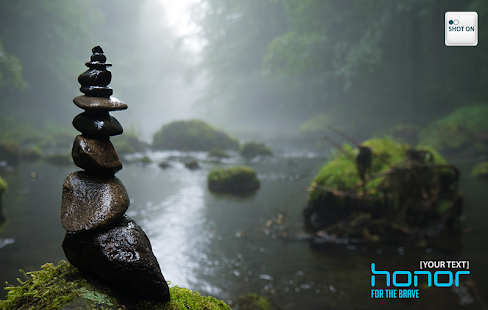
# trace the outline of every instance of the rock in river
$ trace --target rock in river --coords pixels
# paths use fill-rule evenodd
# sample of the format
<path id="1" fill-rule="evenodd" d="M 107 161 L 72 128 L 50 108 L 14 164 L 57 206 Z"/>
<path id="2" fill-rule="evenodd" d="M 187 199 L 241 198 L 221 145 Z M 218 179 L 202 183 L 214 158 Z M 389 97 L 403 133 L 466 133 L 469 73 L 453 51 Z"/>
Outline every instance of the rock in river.
<path id="1" fill-rule="evenodd" d="M 168 286 L 162 274 L 158 263 L 152 251 L 150 242 L 143 230 L 138 226 L 136 222 L 125 215 L 115 227 L 105 232 L 84 231 L 80 232 L 68 232 L 64 238 L 63 246 L 66 256 L 71 263 L 84 273 L 92 275 L 121 290 L 141 299 L 150 299 L 160 301 L 170 301 L 170 295 Z"/>
<path id="2" fill-rule="evenodd" d="M 84 171 L 78 171 L 68 175 L 63 184 L 61 211 L 62 227 L 69 232 L 84 230 L 101 230 L 111 228 L 121 218 L 129 206 L 129 198 L 125 188 L 121 181 L 115 176 L 108 174 L 93 173 Z"/>

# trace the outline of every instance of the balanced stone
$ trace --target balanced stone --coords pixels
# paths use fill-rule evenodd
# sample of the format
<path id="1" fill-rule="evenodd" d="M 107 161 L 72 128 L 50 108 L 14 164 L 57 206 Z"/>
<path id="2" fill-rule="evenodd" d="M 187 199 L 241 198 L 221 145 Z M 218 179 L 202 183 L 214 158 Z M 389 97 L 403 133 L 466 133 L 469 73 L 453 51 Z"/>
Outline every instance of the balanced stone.
<path id="1" fill-rule="evenodd" d="M 117 119 L 110 115 L 107 110 L 99 113 L 95 113 L 85 112 L 78 115 L 74 118 L 72 124 L 76 129 L 84 134 L 96 136 L 112 136 L 119 135 L 123 133 L 123 129 Z"/>
<path id="2" fill-rule="evenodd" d="M 86 96 L 101 97 L 106 97 L 106 98 L 110 97 L 113 93 L 113 89 L 109 87 L 105 86 L 82 86 L 81 88 L 80 86 L 80 91 L 84 93 Z"/>
<path id="3" fill-rule="evenodd" d="M 73 101 L 78 107 L 86 110 L 101 111 L 110 111 L 123 110 L 127 109 L 127 104 L 118 99 L 112 97 L 108 98 L 100 97 L 78 96 L 73 99 Z"/>
<path id="4" fill-rule="evenodd" d="M 106 62 L 105 64 L 106 59 L 100 46 L 97 46 L 92 49 L 91 61 L 84 64 L 90 68 L 82 73 L 78 78 L 78 80 L 81 85 L 80 91 L 84 93 L 86 96 L 101 97 L 109 97 L 113 94 L 113 90 L 109 87 L 107 87 L 111 80 L 111 73 L 106 69 L 112 65 Z"/>
<path id="5" fill-rule="evenodd" d="M 74 141 L 72 151 L 72 157 L 75 164 L 79 167 L 86 170 L 110 170 L 114 173 L 122 169 L 122 165 L 112 144 L 108 138 L 105 140 L 88 138 L 83 136 L 78 135 Z"/>
<path id="6" fill-rule="evenodd" d="M 84 86 L 107 86 L 111 81 L 111 72 L 107 70 L 102 70 L 95 68 L 91 69 L 89 69 L 81 74 L 78 78 L 79 83 Z"/>
<path id="7" fill-rule="evenodd" d="M 125 188 L 121 181 L 116 177 L 112 175 L 79 171 L 68 175 L 63 184 L 61 211 L 61 219 L 63 228 L 70 232 L 85 230 L 101 230 L 111 228 L 121 218 L 129 206 L 129 198 Z"/>
<path id="8" fill-rule="evenodd" d="M 150 241 L 144 232 L 136 222 L 125 215 L 116 226 L 105 232 L 94 232 L 90 231 L 76 232 L 67 232 L 63 244 L 63 249 L 68 260 L 82 272 L 94 276 L 126 293 L 142 299 L 151 299 L 159 301 L 170 301 L 170 295 L 168 286 L 162 274 L 157 260 L 152 252 Z"/>

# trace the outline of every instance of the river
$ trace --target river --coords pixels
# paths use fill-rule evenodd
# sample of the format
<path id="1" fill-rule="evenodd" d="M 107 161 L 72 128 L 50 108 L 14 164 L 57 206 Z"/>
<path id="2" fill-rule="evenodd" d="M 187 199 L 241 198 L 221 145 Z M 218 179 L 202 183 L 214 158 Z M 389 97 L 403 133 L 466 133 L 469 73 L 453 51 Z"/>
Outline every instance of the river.
<path id="1" fill-rule="evenodd" d="M 134 162 L 124 162 L 124 169 L 117 174 L 125 186 L 132 201 L 127 213 L 144 229 L 149 238 L 166 280 L 176 285 L 199 291 L 203 295 L 211 295 L 228 302 L 243 294 L 252 292 L 267 296 L 276 309 L 481 309 L 487 306 L 483 298 L 488 292 L 488 234 L 487 181 L 472 179 L 464 172 L 460 187 L 465 193 L 465 214 L 471 230 L 457 240 L 444 240 L 425 246 L 373 244 L 315 244 L 300 238 L 304 237 L 300 215 L 307 199 L 307 187 L 326 158 L 324 153 L 295 148 L 282 143 L 269 143 L 276 155 L 247 161 L 235 154 L 219 163 L 206 158 L 206 153 L 158 152 L 147 153 L 154 163 L 144 165 Z M 10 188 L 4 196 L 4 213 L 9 222 L 0 234 L 0 283 L 15 283 L 21 269 L 27 271 L 38 270 L 46 261 L 55 263 L 65 259 L 61 244 L 65 234 L 60 222 L 61 187 L 64 179 L 69 173 L 79 170 L 75 165 L 55 166 L 42 161 L 35 163 L 23 163 L 15 169 L 2 173 Z M 371 262 L 382 270 L 418 270 L 419 260 L 469 260 L 471 273 L 467 282 L 458 288 L 443 288 L 420 286 L 419 299 L 371 299 Z M 255 193 L 247 196 L 217 195 L 207 189 L 206 177 L 213 167 L 233 166 L 245 164 L 255 169 L 261 182 L 261 188 Z M 189 170 L 183 164 L 189 157 L 199 159 L 201 169 Z M 172 165 L 163 170 L 157 164 L 164 160 Z M 462 172 L 470 171 L 471 164 L 461 165 Z M 0 292 L 0 297 L 4 299 L 6 292 Z M 127 160 L 137 158 L 137 153 Z"/>

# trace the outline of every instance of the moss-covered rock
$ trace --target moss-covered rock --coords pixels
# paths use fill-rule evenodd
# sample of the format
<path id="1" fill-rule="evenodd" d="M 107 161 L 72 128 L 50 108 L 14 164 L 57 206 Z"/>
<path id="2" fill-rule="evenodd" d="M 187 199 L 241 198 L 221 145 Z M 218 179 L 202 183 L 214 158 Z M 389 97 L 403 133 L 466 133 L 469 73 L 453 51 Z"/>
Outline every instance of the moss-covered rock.
<path id="1" fill-rule="evenodd" d="M 232 303 L 232 307 L 237 310 L 272 310 L 272 307 L 267 297 L 259 295 L 255 293 L 248 293 L 248 294 L 240 296 L 234 301 Z"/>
<path id="2" fill-rule="evenodd" d="M 221 169 L 215 169 L 210 172 L 207 179 L 209 189 L 216 191 L 237 191 L 254 190 L 259 188 L 260 184 L 259 180 L 256 175 L 255 171 L 251 168 L 246 166 L 240 166 L 238 167 L 227 168 Z"/>
<path id="3" fill-rule="evenodd" d="M 6 192 L 7 188 L 7 183 L 0 175 L 0 198 L 2 194 Z"/>
<path id="4" fill-rule="evenodd" d="M 212 148 L 208 153 L 207 157 L 227 158 L 229 158 L 230 157 L 228 153 L 225 150 L 217 148 Z"/>
<path id="5" fill-rule="evenodd" d="M 20 159 L 20 155 L 19 148 L 18 144 L 14 141 L 9 139 L 4 139 L 0 141 L 0 161 L 6 161 L 9 165 L 13 165 L 14 166 L 18 164 Z"/>
<path id="6" fill-rule="evenodd" d="M 5 288 L 9 291 L 6 300 L 0 301 L 0 309 L 28 309 L 32 310 L 51 309 L 127 309 L 150 310 L 176 310 L 199 309 L 206 310 L 215 309 L 230 310 L 230 307 L 223 302 L 211 297 L 203 297 L 199 293 L 175 286 L 170 288 L 171 301 L 167 303 L 133 300 L 126 296 L 117 295 L 104 285 L 94 280 L 86 278 L 74 267 L 63 261 L 56 266 L 49 263 L 42 266 L 42 270 L 28 273 L 21 272 L 27 277 L 27 281 L 21 281 L 19 286 L 9 285 Z"/>
<path id="7" fill-rule="evenodd" d="M 488 178 L 488 162 L 483 162 L 476 164 L 473 168 L 471 175 L 471 176 L 481 178 Z"/>
<path id="8" fill-rule="evenodd" d="M 271 155 L 273 154 L 271 150 L 262 143 L 248 142 L 243 145 L 243 146 L 240 152 L 241 156 L 245 157 L 246 158 L 252 158 L 256 156 L 263 155 Z"/>
<path id="9" fill-rule="evenodd" d="M 239 149 L 239 142 L 222 131 L 218 130 L 201 120 L 190 120 L 186 121 L 176 121 L 163 126 L 159 131 L 154 134 L 153 145 L 153 149 L 166 150 L 199 151 L 208 151 L 214 148 L 228 149 L 235 150 Z"/>
<path id="10" fill-rule="evenodd" d="M 457 193 L 457 183 L 460 173 L 455 167 L 447 165 L 445 160 L 433 149 L 427 147 L 415 150 L 389 137 L 384 138 L 367 140 L 362 144 L 371 148 L 373 154 L 370 172 L 362 182 L 355 161 L 358 150 L 348 145 L 337 151 L 321 169 L 313 181 L 308 200 L 308 205 L 304 212 L 305 221 L 308 229 L 315 231 L 326 229 L 328 234 L 361 237 L 372 240 L 379 240 L 393 230 L 402 234 L 410 234 L 413 239 L 427 232 L 428 225 L 445 228 L 454 235 L 460 232 L 459 219 L 462 206 L 461 195 Z M 436 222 L 444 217 L 445 227 Z"/>
<path id="11" fill-rule="evenodd" d="M 474 105 L 460 108 L 448 115 L 431 123 L 428 128 L 420 132 L 419 136 L 421 145 L 429 145 L 440 151 L 449 152 L 470 149 L 473 151 L 479 151 L 488 149 L 488 117 L 488 105 L 484 104 Z"/>
<path id="12" fill-rule="evenodd" d="M 201 169 L 200 168 L 200 166 L 197 160 L 192 160 L 190 161 L 185 163 L 185 167 L 191 170 Z"/>
<path id="13" fill-rule="evenodd" d="M 171 167 L 171 164 L 165 161 L 161 161 L 163 162 L 160 162 L 158 166 L 163 169 L 165 169 Z"/>
<path id="14" fill-rule="evenodd" d="M 128 132 L 121 135 L 115 136 L 111 138 L 112 143 L 116 151 L 119 155 L 135 153 L 140 152 L 144 152 L 148 146 L 146 142 L 140 141 L 138 137 L 133 133 Z"/>

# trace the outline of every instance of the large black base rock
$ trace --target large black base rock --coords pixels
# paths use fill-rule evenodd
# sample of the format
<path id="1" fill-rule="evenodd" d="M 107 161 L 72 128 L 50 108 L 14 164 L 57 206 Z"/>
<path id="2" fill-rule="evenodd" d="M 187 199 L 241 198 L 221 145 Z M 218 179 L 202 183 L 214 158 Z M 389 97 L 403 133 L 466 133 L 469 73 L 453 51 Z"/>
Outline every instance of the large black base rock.
<path id="1" fill-rule="evenodd" d="M 84 231 L 78 232 L 68 232 L 64 238 L 63 247 L 65 254 L 70 263 L 84 273 L 91 275 L 137 298 L 164 301 L 170 301 L 169 288 L 162 274 L 158 263 L 152 251 L 149 239 L 141 228 L 136 222 L 125 215 L 115 227 L 105 232 Z"/>

